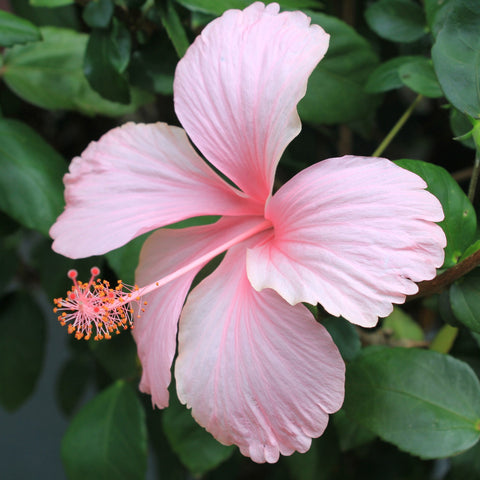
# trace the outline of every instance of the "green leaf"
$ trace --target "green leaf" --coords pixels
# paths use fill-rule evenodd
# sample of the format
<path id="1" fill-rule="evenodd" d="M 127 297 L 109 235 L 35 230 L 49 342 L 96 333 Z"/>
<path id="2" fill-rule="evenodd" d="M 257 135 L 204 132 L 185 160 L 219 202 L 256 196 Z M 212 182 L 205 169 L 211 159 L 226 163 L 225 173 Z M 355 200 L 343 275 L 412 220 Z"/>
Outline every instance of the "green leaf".
<path id="1" fill-rule="evenodd" d="M 355 421 L 347 417 L 344 410 L 342 409 L 333 415 L 333 421 L 339 441 L 341 451 L 344 452 L 358 447 L 370 442 L 376 438 L 375 434 Z"/>
<path id="2" fill-rule="evenodd" d="M 380 0 L 368 6 L 365 12 L 365 18 L 370 28 L 382 38 L 396 42 L 412 42 L 417 40 L 426 34 L 425 24 L 425 20 L 422 8 L 416 3 L 410 0 Z"/>
<path id="3" fill-rule="evenodd" d="M 30 4 L 35 7 L 44 7 L 53 8 L 67 5 L 75 3 L 74 2 L 74 0 L 30 0 Z"/>
<path id="4" fill-rule="evenodd" d="M 16 46 L 7 52 L 5 59 L 4 71 L 4 79 L 8 86 L 18 95 L 25 100 L 46 109 L 64 109 L 75 110 L 88 115 L 101 114 L 111 116 L 119 116 L 136 110 L 140 105 L 152 100 L 152 96 L 135 89 L 131 90 L 132 100 L 130 104 L 126 105 L 105 100 L 90 87 L 83 73 L 83 57 L 89 36 L 69 30 L 50 27 L 41 28 L 43 41 L 23 46 Z"/>
<path id="5" fill-rule="evenodd" d="M 438 33 L 441 29 L 443 27 L 443 23 L 448 16 L 452 7 L 453 0 L 423 0 L 427 23 L 434 37 L 436 37 Z"/>
<path id="6" fill-rule="evenodd" d="M 424 57 L 418 56 L 399 56 L 383 63 L 372 72 L 368 78 L 365 90 L 370 93 L 380 93 L 400 88 L 400 87 L 405 86 L 400 77 L 399 70 L 403 65 L 419 60 L 424 59 Z"/>
<path id="7" fill-rule="evenodd" d="M 428 185 L 427 189 L 440 200 L 444 211 L 445 219 L 438 224 L 443 228 L 447 238 L 447 246 L 445 250 L 445 260 L 443 268 L 448 268 L 455 265 L 462 254 L 471 244 L 475 236 L 477 222 L 474 208 L 463 191 L 447 171 L 441 167 L 423 161 L 403 159 L 395 162 L 400 166 L 417 174 L 423 178 Z"/>
<path id="8" fill-rule="evenodd" d="M 452 2 L 432 50 L 433 63 L 438 79 L 447 99 L 459 110 L 475 118 L 480 118 L 480 2 L 476 0 L 456 0 Z"/>
<path id="9" fill-rule="evenodd" d="M 398 307 L 394 307 L 393 312 L 383 320 L 382 327 L 384 330 L 388 330 L 392 332 L 392 338 L 396 340 L 405 340 L 420 341 L 424 340 L 424 336 L 423 331 L 417 323 L 413 320 L 411 316 L 406 313 Z"/>
<path id="10" fill-rule="evenodd" d="M 147 456 L 147 437 L 144 411 L 137 396 L 129 385 L 122 381 L 118 381 L 97 396 L 82 408 L 71 423 L 62 441 L 61 452 L 63 463 L 69 480 L 103 480 L 109 478 L 120 480 L 143 480 L 146 474 Z"/>
<path id="11" fill-rule="evenodd" d="M 92 28 L 107 28 L 113 15 L 114 9 L 114 4 L 112 0 L 92 0 L 87 4 L 82 13 L 82 17 L 86 24 Z"/>
<path id="12" fill-rule="evenodd" d="M 177 454 L 184 465 L 194 474 L 202 474 L 214 468 L 231 456 L 234 450 L 234 446 L 225 446 L 216 441 L 210 434 L 195 422 L 191 415 L 190 411 L 184 406 L 180 404 L 175 394 L 170 394 L 170 402 L 169 406 L 163 413 L 163 429 L 173 450 Z"/>
<path id="13" fill-rule="evenodd" d="M 453 312 L 458 320 L 475 332 L 480 333 L 480 269 L 477 268 L 452 285 L 450 289 L 450 302 Z"/>
<path id="14" fill-rule="evenodd" d="M 0 46 L 7 47 L 17 44 L 22 44 L 37 41 L 41 39 L 40 31 L 34 24 L 27 20 L 16 16 L 6 11 L 0 10 Z"/>
<path id="15" fill-rule="evenodd" d="M 63 209 L 63 189 L 62 176 L 67 167 L 60 155 L 29 127 L 19 121 L 0 118 L 0 166 L 2 173 L 0 177 L 0 209 L 25 226 L 47 234 L 50 227 Z"/>
<path id="16" fill-rule="evenodd" d="M 8 411 L 13 411 L 20 407 L 33 392 L 39 376 L 41 372 L 45 350 L 46 323 L 42 312 L 27 293 L 16 293 L 2 299 L 2 309 L 0 315 L 0 403 Z"/>
<path id="17" fill-rule="evenodd" d="M 182 58 L 190 44 L 186 34 L 172 0 L 167 0 L 167 3 L 165 7 L 160 9 L 162 23 L 172 43 L 179 58 Z"/>
<path id="18" fill-rule="evenodd" d="M 402 83 L 415 92 L 430 98 L 439 98 L 443 96 L 443 93 L 436 77 L 431 60 L 424 58 L 401 65 L 398 71 Z"/>
<path id="19" fill-rule="evenodd" d="M 321 324 L 325 327 L 331 336 L 334 342 L 337 346 L 344 360 L 349 361 L 353 359 L 360 352 L 361 344 L 359 336 L 356 327 L 345 319 L 328 316 L 327 318 L 321 320 Z"/>
<path id="20" fill-rule="evenodd" d="M 375 107 L 375 101 L 376 97 L 369 94 L 364 90 L 364 86 L 371 72 L 378 65 L 378 59 L 368 42 L 345 23 L 334 17 L 318 13 L 308 12 L 312 19 L 312 23 L 322 26 L 331 36 L 329 48 L 324 58 L 315 69 L 309 79 L 306 96 L 300 102 L 298 108 L 300 116 L 304 121 L 316 124 L 328 124 L 343 123 L 365 118 Z"/>
<path id="21" fill-rule="evenodd" d="M 450 126 L 455 137 L 462 137 L 472 131 L 473 127 L 469 117 L 460 112 L 456 108 L 451 108 L 449 118 L 450 122 Z M 469 148 L 475 149 L 475 143 L 471 135 L 466 138 L 456 138 L 456 140 L 460 141 L 463 145 Z"/>
<path id="22" fill-rule="evenodd" d="M 110 32 L 101 29 L 97 29 L 92 31 L 87 44 L 84 61 L 84 73 L 92 88 L 98 92 L 102 97 L 113 102 L 125 104 L 130 103 L 130 93 L 128 83 L 118 69 L 117 57 L 119 53 L 112 40 Z"/>
<path id="23" fill-rule="evenodd" d="M 192 11 L 218 15 L 220 15 L 228 9 L 243 9 L 249 6 L 253 2 L 250 0 L 176 0 L 179 4 Z M 288 9 L 296 10 L 312 8 L 317 8 L 322 4 L 317 0 L 279 0 L 282 9 Z"/>
<path id="24" fill-rule="evenodd" d="M 365 426 L 400 449 L 425 459 L 445 457 L 459 453 L 474 445 L 480 437 L 480 382 L 468 365 L 450 356 L 427 350 L 377 347 L 367 349 L 351 363 L 347 365 L 345 408 L 347 415 Z"/>

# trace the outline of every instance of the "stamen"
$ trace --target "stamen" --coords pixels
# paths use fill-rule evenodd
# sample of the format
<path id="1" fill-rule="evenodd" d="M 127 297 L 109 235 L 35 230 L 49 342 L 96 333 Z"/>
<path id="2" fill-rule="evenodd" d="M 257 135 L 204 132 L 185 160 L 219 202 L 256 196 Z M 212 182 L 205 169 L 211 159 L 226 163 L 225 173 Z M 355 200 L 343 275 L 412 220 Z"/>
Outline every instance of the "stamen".
<path id="1" fill-rule="evenodd" d="M 112 333 L 120 333 L 120 329 L 134 328 L 133 321 L 134 312 L 138 318 L 144 313 L 147 302 L 140 303 L 143 296 L 154 291 L 190 271 L 205 264 L 231 247 L 261 232 L 272 228 L 272 223 L 268 220 L 264 220 L 230 239 L 160 279 L 141 288 L 137 286 L 131 287 L 119 280 L 117 286 L 112 288 L 107 280 L 94 280 L 100 273 L 100 269 L 92 266 L 91 277 L 88 283 L 77 282 L 77 270 L 70 270 L 67 275 L 74 282 L 71 290 L 67 292 L 66 297 L 54 299 L 55 307 L 53 311 L 58 314 L 58 320 L 63 327 L 68 323 L 68 333 L 75 333 L 75 338 L 89 340 L 94 333 L 94 340 L 110 339 Z"/>
<path id="2" fill-rule="evenodd" d="M 121 329 L 126 330 L 129 326 L 133 328 L 133 314 L 134 310 L 130 304 L 139 304 L 138 286 L 133 287 L 125 285 L 120 279 L 115 287 L 111 288 L 109 282 L 105 280 L 96 279 L 100 273 L 100 269 L 92 266 L 90 279 L 88 283 L 77 281 L 78 274 L 76 270 L 70 270 L 67 275 L 72 280 L 73 285 L 64 298 L 54 298 L 55 307 L 53 311 L 58 314 L 58 320 L 62 326 L 68 325 L 68 333 L 75 333 L 75 338 L 88 340 L 93 336 L 94 340 L 110 339 L 113 334 L 119 334 Z M 143 307 L 138 309 L 139 315 L 141 311 L 145 311 Z"/>

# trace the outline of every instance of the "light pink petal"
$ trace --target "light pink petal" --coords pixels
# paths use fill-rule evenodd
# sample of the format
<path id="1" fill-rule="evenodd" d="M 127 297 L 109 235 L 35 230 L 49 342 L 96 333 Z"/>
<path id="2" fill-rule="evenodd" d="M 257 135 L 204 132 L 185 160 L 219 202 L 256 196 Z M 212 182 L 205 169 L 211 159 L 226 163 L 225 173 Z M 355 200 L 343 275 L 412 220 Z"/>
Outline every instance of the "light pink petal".
<path id="1" fill-rule="evenodd" d="M 170 369 L 176 348 L 177 322 L 188 291 L 195 276 L 204 265 L 204 263 L 181 277 L 143 297 L 142 302 L 147 301 L 144 313 L 136 320 L 133 332 L 143 370 L 140 388 L 143 392 L 152 394 L 152 401 L 157 407 L 162 408 L 168 405 L 168 386 L 170 382 Z M 136 272 L 136 281 L 139 286 L 144 286 L 154 282 L 178 270 L 204 254 L 262 221 L 262 218 L 249 218 L 223 218 L 214 224 L 177 230 L 169 229 L 161 229 L 151 235 L 142 248 L 139 265 Z"/>
<path id="2" fill-rule="evenodd" d="M 183 130 L 160 123 L 152 124 L 138 124 L 128 123 L 107 133 L 97 142 L 92 142 L 81 156 L 73 159 L 69 172 L 64 179 L 66 187 L 66 208 L 51 229 L 50 234 L 54 239 L 53 250 L 72 258 L 101 254 L 121 246 L 140 234 L 190 217 L 202 215 L 240 215 L 261 212 L 258 207 L 219 178 L 193 150 Z"/>
<path id="3" fill-rule="evenodd" d="M 191 139 L 208 160 L 231 179 L 243 192 L 263 202 L 271 192 L 276 166 L 285 148 L 300 131 L 301 125 L 295 107 L 305 93 L 308 77 L 328 48 L 329 36 L 318 26 L 310 24 L 310 18 L 298 11 L 278 13 L 280 7 L 275 3 L 265 6 L 259 1 L 242 11 L 230 10 L 206 26 L 177 66 L 174 84 L 174 96 L 176 113 Z"/>
<path id="4" fill-rule="evenodd" d="M 392 303 L 404 303 L 405 296 L 418 292 L 415 282 L 432 279 L 443 262 L 446 240 L 442 229 L 434 223 L 443 220 L 443 211 L 438 199 L 423 189 L 427 186 L 421 178 L 385 159 L 347 156 L 323 161 L 303 171 L 288 182 L 276 193 L 267 206 L 265 216 L 273 222 L 275 234 L 271 240 L 249 251 L 247 266 L 249 279 L 257 290 L 272 288 L 290 303 L 307 302 L 313 304 L 320 303 L 330 314 L 343 317 L 354 323 L 364 326 L 375 326 L 379 316 L 387 316 L 392 310 Z"/>
<path id="5" fill-rule="evenodd" d="M 279 454 L 288 455 L 295 451 L 304 452 L 310 447 L 311 438 L 320 436 L 326 427 L 329 413 L 337 411 L 342 405 L 344 393 L 344 365 L 338 350 L 327 332 L 303 305 L 291 306 L 272 290 L 257 292 L 250 286 L 245 269 L 245 247 L 241 245 L 230 250 L 217 270 L 194 289 L 187 300 L 181 316 L 179 332 L 179 355 L 174 369 L 179 399 L 192 409 L 192 416 L 221 443 L 238 445 L 242 453 L 256 462 L 277 462 Z"/>

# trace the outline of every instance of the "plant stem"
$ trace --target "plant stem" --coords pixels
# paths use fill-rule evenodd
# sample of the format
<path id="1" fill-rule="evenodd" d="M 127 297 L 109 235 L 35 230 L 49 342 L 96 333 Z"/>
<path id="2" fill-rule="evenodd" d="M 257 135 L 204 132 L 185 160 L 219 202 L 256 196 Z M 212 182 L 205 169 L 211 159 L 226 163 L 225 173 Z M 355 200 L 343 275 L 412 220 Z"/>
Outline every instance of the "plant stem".
<path id="1" fill-rule="evenodd" d="M 477 152 L 475 158 L 473 170 L 469 185 L 468 194 L 468 198 L 472 204 L 474 199 L 477 185 L 480 172 L 480 153 L 477 149 Z"/>
<path id="2" fill-rule="evenodd" d="M 381 155 L 391 142 L 396 135 L 406 122 L 416 107 L 423 97 L 420 93 L 408 108 L 393 127 L 372 155 L 373 157 L 377 157 Z"/>

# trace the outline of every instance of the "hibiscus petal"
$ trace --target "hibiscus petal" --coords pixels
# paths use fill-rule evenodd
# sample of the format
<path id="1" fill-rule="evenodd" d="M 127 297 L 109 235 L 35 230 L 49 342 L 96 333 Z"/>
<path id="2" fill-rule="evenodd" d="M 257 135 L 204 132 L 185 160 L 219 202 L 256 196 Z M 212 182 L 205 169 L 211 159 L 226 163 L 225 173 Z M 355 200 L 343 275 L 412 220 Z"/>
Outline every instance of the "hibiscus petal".
<path id="1" fill-rule="evenodd" d="M 153 404 L 160 408 L 168 406 L 168 386 L 170 382 L 170 369 L 176 347 L 177 322 L 188 291 L 195 276 L 206 263 L 203 263 L 174 281 L 144 296 L 141 300 L 147 302 L 144 313 L 136 320 L 133 335 L 137 344 L 138 354 L 143 367 L 143 371 L 140 387 L 141 391 L 151 394 Z M 161 229 L 151 235 L 142 248 L 139 265 L 136 272 L 136 281 L 139 286 L 148 285 L 182 268 L 199 257 L 262 221 L 263 218 L 223 218 L 214 224 L 177 230 L 169 229 Z"/>
<path id="2" fill-rule="evenodd" d="M 319 437 L 326 427 L 329 413 L 337 411 L 342 405 L 344 393 L 344 365 L 338 350 L 327 332 L 303 305 L 291 306 L 272 290 L 257 292 L 252 288 L 246 275 L 246 250 L 243 244 L 230 250 L 217 270 L 194 289 L 187 300 L 181 316 L 179 332 L 179 355 L 174 368 L 179 398 L 191 408 L 193 417 L 223 444 L 237 444 L 242 453 L 257 462 L 277 462 L 279 454 L 288 455 L 295 451 L 306 452 L 310 446 L 312 437 Z"/>
<path id="3" fill-rule="evenodd" d="M 226 175 L 247 194 L 264 202 L 271 192 L 276 166 L 285 148 L 302 129 L 295 106 L 305 94 L 308 77 L 328 48 L 329 36 L 317 25 L 310 25 L 310 18 L 300 12 L 285 12 L 278 14 L 279 6 L 274 3 L 266 7 L 259 1 L 242 11 L 230 10 L 207 26 L 189 49 L 177 67 L 174 84 L 174 96 L 176 113 L 191 139 L 208 160 Z"/>
<path id="4" fill-rule="evenodd" d="M 64 180 L 66 187 L 66 208 L 51 229 L 50 234 L 54 239 L 53 250 L 72 258 L 76 258 L 105 253 L 123 245 L 133 238 L 145 232 L 197 215 L 234 215 L 255 213 L 260 208 L 244 198 L 244 194 L 233 189 L 208 167 L 192 148 L 183 130 L 160 123 L 146 125 L 129 123 L 107 133 L 97 142 L 92 142 L 80 157 L 74 159 Z"/>
<path id="5" fill-rule="evenodd" d="M 273 222 L 275 234 L 271 240 L 249 251 L 247 264 L 248 276 L 255 289 L 273 288 L 292 305 L 299 302 L 320 303 L 331 315 L 342 316 L 352 322 L 364 326 L 375 326 L 379 316 L 387 316 L 392 310 L 392 303 L 403 303 L 406 296 L 418 292 L 415 282 L 432 279 L 443 262 L 446 240 L 442 229 L 434 223 L 443 220 L 443 211 L 438 199 L 423 189 L 427 186 L 421 178 L 385 159 L 347 156 L 323 161 L 303 171 L 288 182 L 276 193 L 267 206 L 265 216 Z"/>

